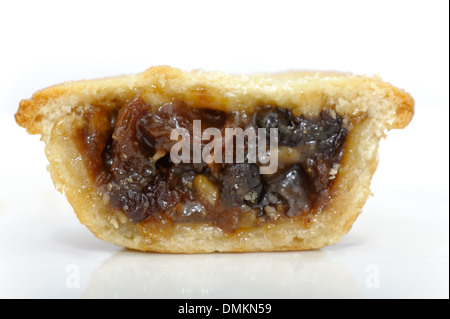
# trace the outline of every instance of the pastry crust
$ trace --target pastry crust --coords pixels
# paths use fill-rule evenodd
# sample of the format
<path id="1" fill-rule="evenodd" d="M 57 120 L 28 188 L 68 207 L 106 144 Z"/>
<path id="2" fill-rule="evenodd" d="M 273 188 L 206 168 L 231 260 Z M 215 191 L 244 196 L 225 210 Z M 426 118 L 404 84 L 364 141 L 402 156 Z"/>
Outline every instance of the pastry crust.
<path id="1" fill-rule="evenodd" d="M 121 246 L 139 250 L 178 253 L 302 250 L 313 249 L 336 243 L 348 232 L 370 194 L 370 181 L 376 169 L 378 160 L 378 143 L 387 130 L 404 128 L 413 118 L 414 102 L 410 95 L 379 79 L 340 73 L 296 72 L 268 75 L 231 75 L 218 72 L 210 73 L 200 71 L 186 72 L 165 66 L 151 68 L 140 74 L 77 82 L 69 82 L 44 89 L 34 94 L 31 99 L 21 101 L 16 117 L 17 123 L 26 128 L 30 134 L 41 134 L 49 162 L 49 170 L 56 188 L 65 194 L 81 222 L 100 238 Z M 83 114 L 92 104 L 110 111 L 119 108 L 138 94 L 148 104 L 161 105 L 174 99 L 179 99 L 191 105 L 227 110 L 252 110 L 259 105 L 275 105 L 290 109 L 294 115 L 316 116 L 326 107 L 352 119 L 352 127 L 347 137 L 346 148 L 330 199 L 324 210 L 306 222 L 281 221 L 256 228 L 248 228 L 229 233 L 208 224 L 176 224 L 163 227 L 144 228 L 128 220 L 126 216 L 116 211 L 112 211 L 97 193 L 96 188 L 82 159 L 74 136 L 76 128 L 83 124 Z"/>

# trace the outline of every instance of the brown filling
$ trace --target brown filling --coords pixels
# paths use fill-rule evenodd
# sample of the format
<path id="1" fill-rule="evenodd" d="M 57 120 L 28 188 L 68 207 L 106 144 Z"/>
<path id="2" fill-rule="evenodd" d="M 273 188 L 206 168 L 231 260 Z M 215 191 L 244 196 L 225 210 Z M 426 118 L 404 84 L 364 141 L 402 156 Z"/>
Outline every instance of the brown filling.
<path id="1" fill-rule="evenodd" d="M 205 222 L 230 232 L 243 227 L 252 227 L 277 220 L 291 218 L 320 211 L 327 203 L 337 169 L 341 160 L 347 133 L 342 116 L 331 116 L 331 111 L 322 111 L 317 118 L 296 117 L 287 109 L 271 106 L 261 106 L 252 114 L 241 112 L 227 112 L 210 109 L 189 107 L 179 100 L 167 103 L 156 109 L 138 97 L 122 107 L 117 114 L 109 114 L 101 108 L 93 106 L 85 113 L 85 124 L 79 133 L 80 148 L 85 162 L 100 194 L 108 199 L 110 206 L 121 211 L 136 223 L 149 223 L 162 220 L 178 223 Z M 170 133 L 175 128 L 184 128 L 193 135 L 193 120 L 201 120 L 202 129 L 213 127 L 224 133 L 225 128 L 256 128 L 278 128 L 278 170 L 273 174 L 260 174 L 259 163 L 196 163 L 172 163 L 169 150 L 178 142 L 170 139 Z M 201 141 L 202 148 L 210 141 Z"/>

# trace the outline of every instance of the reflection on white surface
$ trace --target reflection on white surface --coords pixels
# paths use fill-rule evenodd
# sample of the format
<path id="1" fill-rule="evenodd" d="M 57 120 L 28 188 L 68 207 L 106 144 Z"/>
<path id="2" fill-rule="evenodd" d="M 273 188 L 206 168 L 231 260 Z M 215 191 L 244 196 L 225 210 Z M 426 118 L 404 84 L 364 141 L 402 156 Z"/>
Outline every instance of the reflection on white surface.
<path id="1" fill-rule="evenodd" d="M 88 298 L 360 298 L 361 294 L 354 280 L 347 270 L 338 262 L 330 259 L 324 252 L 318 251 L 296 252 L 227 254 L 182 255 L 152 254 L 122 250 L 105 260 L 92 274 L 87 287 L 81 297 Z"/>

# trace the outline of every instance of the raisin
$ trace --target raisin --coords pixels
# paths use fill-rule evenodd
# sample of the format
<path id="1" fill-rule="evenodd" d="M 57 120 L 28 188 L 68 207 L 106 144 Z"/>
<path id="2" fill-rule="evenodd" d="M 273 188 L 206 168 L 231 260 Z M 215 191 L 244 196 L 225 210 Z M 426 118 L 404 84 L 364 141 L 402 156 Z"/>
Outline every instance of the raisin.
<path id="1" fill-rule="evenodd" d="M 282 108 L 265 107 L 256 113 L 254 117 L 254 121 L 257 127 L 269 129 L 274 128 L 278 129 L 278 144 L 282 146 L 294 146 L 298 144 L 298 133 L 294 124 L 294 119 L 292 114 L 290 110 Z M 267 137 L 269 137 L 269 132 L 267 132 Z"/>
<path id="2" fill-rule="evenodd" d="M 322 111 L 320 115 L 319 119 L 309 120 L 303 116 L 296 118 L 296 125 L 302 133 L 299 138 L 299 142 L 303 156 L 302 164 L 310 178 L 314 191 L 318 193 L 327 190 L 332 182 L 329 177 L 329 173 L 335 164 L 340 162 L 342 155 L 343 146 L 347 135 L 347 131 L 343 124 L 343 118 L 338 116 L 334 118 L 327 112 Z"/>
<path id="3" fill-rule="evenodd" d="M 179 115 L 179 110 L 183 108 L 183 103 L 175 101 L 162 105 L 155 114 L 148 112 L 141 117 L 139 124 L 139 132 L 138 141 L 142 140 L 147 145 L 156 150 L 159 150 L 165 152 L 170 152 L 171 148 L 177 142 L 170 139 L 171 132 L 177 128 L 183 128 L 192 132 L 192 122 L 190 122 Z"/>
<path id="4" fill-rule="evenodd" d="M 282 205 L 283 211 L 287 216 L 297 215 L 309 210 L 311 207 L 311 195 L 307 177 L 303 169 L 298 165 L 294 165 L 286 171 L 277 176 L 266 181 L 265 190 L 266 194 L 264 198 L 261 202 L 261 206 L 271 205 L 273 206 Z"/>
<path id="5" fill-rule="evenodd" d="M 110 115 L 102 108 L 91 105 L 84 115 L 85 126 L 78 132 L 81 137 L 78 145 L 84 155 L 83 159 L 86 165 L 93 173 L 93 175 L 104 175 L 103 156 L 104 150 L 109 147 L 111 140 L 112 128 L 113 126 L 111 122 Z"/>
<path id="6" fill-rule="evenodd" d="M 253 204 L 253 203 L 257 202 L 262 192 L 263 186 L 258 166 L 254 164 L 244 163 L 239 164 L 228 164 L 224 166 L 222 172 L 221 195 L 221 199 L 224 205 L 230 207 L 235 207 L 247 203 Z"/>

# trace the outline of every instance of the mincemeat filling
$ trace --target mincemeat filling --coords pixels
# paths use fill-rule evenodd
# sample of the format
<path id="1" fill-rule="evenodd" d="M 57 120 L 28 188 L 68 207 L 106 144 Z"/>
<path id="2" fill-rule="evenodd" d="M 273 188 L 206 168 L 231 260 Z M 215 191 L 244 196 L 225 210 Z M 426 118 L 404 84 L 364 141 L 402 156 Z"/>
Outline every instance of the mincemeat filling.
<path id="1" fill-rule="evenodd" d="M 85 164 L 94 180 L 98 191 L 112 208 L 120 210 L 135 223 L 151 222 L 156 217 L 176 223 L 190 223 L 201 222 L 220 227 L 224 231 L 232 232 L 242 227 L 252 227 L 281 219 L 286 219 L 318 211 L 327 203 L 341 160 L 348 131 L 342 116 L 337 115 L 331 110 L 323 110 L 318 117 L 294 116 L 290 110 L 278 106 L 262 105 L 250 113 L 242 111 L 229 112 L 212 109 L 191 107 L 182 101 L 175 100 L 156 108 L 147 104 L 139 97 L 120 108 L 117 114 L 109 114 L 100 107 L 91 106 L 85 115 L 85 125 L 79 132 L 79 146 Z M 203 158 L 196 162 L 173 162 L 170 153 L 175 144 L 182 138 L 174 139 L 171 135 L 174 129 L 184 129 L 191 137 L 195 136 L 193 120 L 201 120 L 201 129 L 214 128 L 223 138 L 217 146 L 225 155 L 226 143 L 232 143 L 236 153 L 236 138 L 226 139 L 225 134 L 227 128 L 256 129 L 266 129 L 265 146 L 269 150 L 271 128 L 278 131 L 278 166 L 275 173 L 262 174 L 260 168 L 266 164 L 252 160 L 246 155 L 243 162 L 207 161 Z M 195 141 L 203 148 L 212 142 L 212 138 Z M 250 140 L 246 139 L 240 149 L 248 152 Z M 192 143 L 190 153 L 194 157 Z M 262 143 L 260 138 L 256 143 Z"/>

